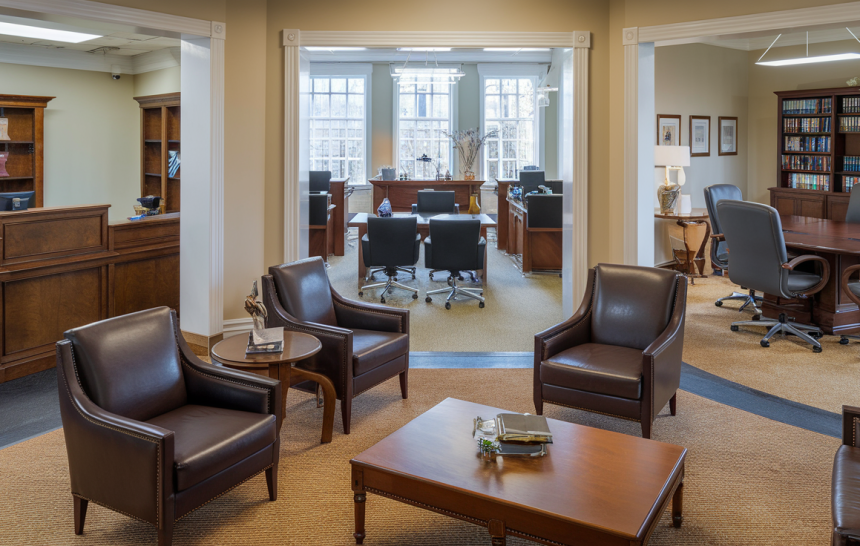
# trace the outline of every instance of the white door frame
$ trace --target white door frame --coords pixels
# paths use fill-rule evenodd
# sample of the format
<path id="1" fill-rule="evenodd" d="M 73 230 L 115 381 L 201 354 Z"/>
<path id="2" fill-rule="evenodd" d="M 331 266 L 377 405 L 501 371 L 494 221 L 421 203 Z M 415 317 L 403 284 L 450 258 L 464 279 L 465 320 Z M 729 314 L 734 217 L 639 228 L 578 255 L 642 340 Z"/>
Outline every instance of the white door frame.
<path id="1" fill-rule="evenodd" d="M 45 15 L 89 20 L 134 28 L 136 32 L 147 32 L 190 40 L 197 38 L 209 39 L 208 56 L 209 99 L 208 112 L 200 112 L 200 121 L 209 121 L 183 131 L 187 135 L 191 132 L 197 144 L 192 155 L 194 160 L 205 162 L 199 177 L 190 176 L 182 188 L 195 188 L 195 197 L 199 192 L 205 199 L 182 198 L 183 206 L 180 242 L 180 304 L 183 311 L 181 321 L 182 330 L 209 339 L 223 331 L 223 290 L 224 217 L 223 196 L 224 168 L 224 78 L 226 23 L 203 20 L 84 0 L 0 0 L 0 8 L 12 9 L 17 16 L 39 18 Z"/>
<path id="2" fill-rule="evenodd" d="M 840 4 L 643 27 L 623 28 L 622 42 L 624 50 L 624 202 L 623 250 L 624 263 L 635 265 L 654 265 L 654 240 L 653 217 L 654 197 L 653 148 L 656 131 L 656 116 L 654 112 L 654 46 L 694 43 L 703 37 L 769 31 L 774 33 L 790 31 L 794 29 L 847 22 L 860 20 L 860 2 Z"/>
<path id="3" fill-rule="evenodd" d="M 588 258 L 588 106 L 590 31 L 564 32 L 495 32 L 403 31 L 301 31 L 297 29 L 284 29 L 282 33 L 281 43 L 285 50 L 285 82 L 284 187 L 285 191 L 284 216 L 284 261 L 289 262 L 300 258 L 299 238 L 301 231 L 299 208 L 301 200 L 299 182 L 299 166 L 295 160 L 299 155 L 299 109 L 300 84 L 299 48 L 304 46 L 361 47 L 465 47 L 509 47 L 513 44 L 524 47 L 574 48 L 573 122 L 570 136 L 571 150 L 565 150 L 574 160 L 570 192 L 564 189 L 572 208 L 570 214 L 565 214 L 565 232 L 570 234 L 569 263 L 564 266 L 571 273 L 564 278 L 571 288 L 566 291 L 564 306 L 567 315 L 572 313 L 584 293 L 587 276 Z"/>

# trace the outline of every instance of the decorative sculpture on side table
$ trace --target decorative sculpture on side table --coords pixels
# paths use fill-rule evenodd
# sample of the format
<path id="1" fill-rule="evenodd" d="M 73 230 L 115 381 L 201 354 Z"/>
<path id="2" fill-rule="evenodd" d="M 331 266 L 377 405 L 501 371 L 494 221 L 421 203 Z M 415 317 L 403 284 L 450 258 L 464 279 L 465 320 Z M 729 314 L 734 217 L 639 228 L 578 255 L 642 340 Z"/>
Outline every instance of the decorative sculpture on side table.
<path id="1" fill-rule="evenodd" d="M 283 327 L 271 328 L 266 328 L 267 310 L 264 304 L 256 299 L 259 295 L 256 279 L 253 284 L 251 294 L 245 298 L 244 308 L 251 316 L 254 324 L 252 333 L 249 337 L 249 344 L 245 354 L 262 353 L 282 352 L 283 348 Z"/>

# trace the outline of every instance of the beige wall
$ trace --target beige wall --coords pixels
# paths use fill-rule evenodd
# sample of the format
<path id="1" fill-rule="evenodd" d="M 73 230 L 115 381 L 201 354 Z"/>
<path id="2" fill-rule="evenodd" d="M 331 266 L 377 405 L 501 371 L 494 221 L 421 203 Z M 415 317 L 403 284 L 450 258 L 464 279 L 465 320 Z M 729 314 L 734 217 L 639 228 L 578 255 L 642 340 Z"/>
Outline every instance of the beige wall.
<path id="1" fill-rule="evenodd" d="M 177 92 L 181 91 L 180 82 L 180 77 L 181 67 L 178 66 L 144 73 L 133 76 L 134 96 L 144 96 Z"/>
<path id="2" fill-rule="evenodd" d="M 133 215 L 133 206 L 140 190 L 140 151 L 139 104 L 133 100 L 133 78 L 129 77 L 113 80 L 109 73 L 9 64 L 0 64 L 0 94 L 17 94 L 55 97 L 45 111 L 44 200 L 45 206 L 109 203 L 111 220 Z"/>

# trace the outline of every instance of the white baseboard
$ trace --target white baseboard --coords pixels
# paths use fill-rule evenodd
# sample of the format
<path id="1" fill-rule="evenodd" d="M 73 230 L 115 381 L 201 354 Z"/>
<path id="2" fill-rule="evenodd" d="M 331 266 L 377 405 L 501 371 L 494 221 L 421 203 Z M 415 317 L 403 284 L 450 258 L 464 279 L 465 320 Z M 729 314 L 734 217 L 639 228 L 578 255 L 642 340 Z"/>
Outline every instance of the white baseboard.
<path id="1" fill-rule="evenodd" d="M 253 328 L 253 321 L 250 316 L 246 318 L 225 320 L 224 319 L 222 329 L 224 339 L 238 334 L 250 332 Z"/>

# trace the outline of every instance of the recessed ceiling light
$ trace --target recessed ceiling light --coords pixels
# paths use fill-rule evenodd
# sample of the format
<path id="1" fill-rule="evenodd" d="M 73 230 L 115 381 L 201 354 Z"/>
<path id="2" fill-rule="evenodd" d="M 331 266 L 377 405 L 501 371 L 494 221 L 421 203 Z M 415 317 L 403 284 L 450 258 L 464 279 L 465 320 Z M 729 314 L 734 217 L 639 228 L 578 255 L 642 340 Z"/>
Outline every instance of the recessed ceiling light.
<path id="1" fill-rule="evenodd" d="M 305 49 L 309 51 L 360 51 L 367 49 L 364 47 L 332 47 L 310 46 L 306 46 Z"/>
<path id="2" fill-rule="evenodd" d="M 401 47 L 396 49 L 399 51 L 410 52 L 450 52 L 452 48 L 450 47 Z"/>
<path id="3" fill-rule="evenodd" d="M 84 33 L 45 28 L 2 22 L 0 22 L 0 34 L 29 38 L 74 43 L 79 43 L 90 40 L 103 37 L 103 35 L 88 34 Z"/>
<path id="4" fill-rule="evenodd" d="M 842 54 L 829 55 L 810 57 L 804 57 L 772 61 L 760 61 L 756 63 L 757 65 L 774 66 L 780 66 L 826 62 L 838 61 L 843 60 L 860 59 L 860 53 L 844 53 Z"/>
<path id="5" fill-rule="evenodd" d="M 525 52 L 546 51 L 550 51 L 550 48 L 506 48 L 484 48 L 483 51 L 492 52 Z"/>

